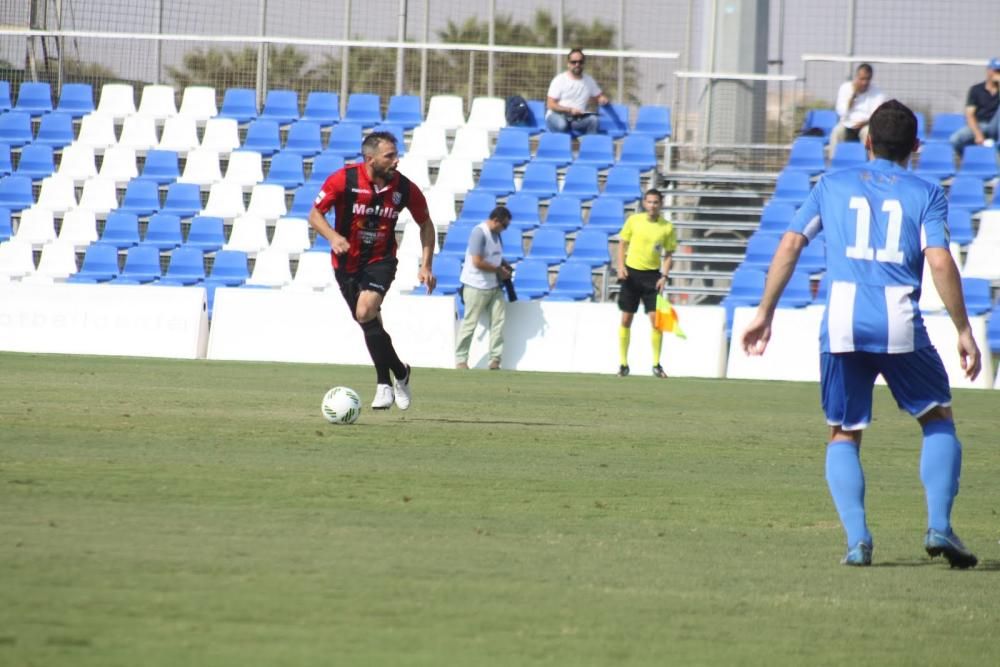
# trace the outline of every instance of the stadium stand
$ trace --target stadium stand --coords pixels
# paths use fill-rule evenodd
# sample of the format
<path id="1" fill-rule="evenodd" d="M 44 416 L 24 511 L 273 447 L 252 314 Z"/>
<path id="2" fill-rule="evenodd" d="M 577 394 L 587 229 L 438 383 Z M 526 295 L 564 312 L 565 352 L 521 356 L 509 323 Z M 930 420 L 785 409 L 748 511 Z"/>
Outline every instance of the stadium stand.
<path id="1" fill-rule="evenodd" d="M 828 143 L 830 135 L 833 129 L 839 121 L 839 116 L 835 110 L 831 109 L 811 109 L 805 114 L 801 130 L 801 134 L 808 136 L 816 135 L 823 138 L 824 143 Z"/>
<path id="2" fill-rule="evenodd" d="M 178 182 L 168 184 L 164 203 L 159 213 L 174 215 L 183 218 L 191 218 L 201 210 L 201 199 L 200 188 L 197 184 Z"/>
<path id="3" fill-rule="evenodd" d="M 802 171 L 811 176 L 821 173 L 825 170 L 826 166 L 824 144 L 821 138 L 805 136 L 798 138 L 793 142 L 786 168 Z"/>
<path id="4" fill-rule="evenodd" d="M 136 179 L 132 180 L 127 184 L 121 205 L 118 212 L 135 214 L 140 217 L 146 217 L 158 211 L 161 207 L 159 196 L 159 188 L 154 181 Z"/>
<path id="5" fill-rule="evenodd" d="M 840 169 L 859 165 L 867 162 L 867 153 L 865 147 L 859 142 L 839 142 L 836 146 L 830 164 L 830 169 Z"/>
<path id="6" fill-rule="evenodd" d="M 539 209 L 539 198 L 533 194 L 522 191 L 510 195 L 507 199 L 505 204 L 512 216 L 507 234 L 509 240 L 512 232 L 517 235 L 518 241 L 524 232 L 532 230 L 541 224 Z M 506 244 L 510 246 L 510 241 L 506 239 Z"/>
<path id="7" fill-rule="evenodd" d="M 542 261 L 549 265 L 560 264 L 566 260 L 566 234 L 564 230 L 557 227 L 544 224 L 534 231 L 526 258 Z"/>
<path id="8" fill-rule="evenodd" d="M 12 107 L 11 89 L 9 81 L 4 80 L 0 80 L 0 113 L 9 111 Z"/>
<path id="9" fill-rule="evenodd" d="M 0 115 L 0 143 L 6 144 L 11 148 L 18 148 L 33 141 L 34 137 L 32 132 L 31 117 L 29 113 L 22 111 L 8 111 Z"/>
<path id="10" fill-rule="evenodd" d="M 302 186 L 305 181 L 303 158 L 301 154 L 286 149 L 273 155 L 269 167 L 267 176 L 262 183 L 276 185 L 283 188 L 292 189 Z"/>
<path id="11" fill-rule="evenodd" d="M 464 196 L 467 192 L 475 187 L 474 174 L 472 162 L 469 158 L 449 156 L 441 160 L 433 188 L 437 190 Z"/>
<path id="12" fill-rule="evenodd" d="M 160 125 L 167 119 L 176 116 L 177 112 L 174 89 L 170 86 L 157 84 L 148 84 L 143 87 L 139 104 L 136 114 L 152 118 Z"/>
<path id="13" fill-rule="evenodd" d="M 627 203 L 634 202 L 642 198 L 639 170 L 634 167 L 620 164 L 616 164 L 608 170 L 603 190 L 604 194 L 618 198 Z"/>
<path id="14" fill-rule="evenodd" d="M 153 245 L 139 245 L 128 248 L 123 269 L 111 282 L 119 284 L 140 284 L 153 282 L 161 278 L 160 257 L 160 251 Z"/>
<path id="15" fill-rule="evenodd" d="M 116 185 L 114 180 L 98 176 L 84 181 L 78 207 L 94 213 L 97 218 L 104 219 L 110 211 L 117 209 L 118 203 L 116 192 Z"/>
<path id="16" fill-rule="evenodd" d="M 281 149 L 280 128 L 276 121 L 257 118 L 249 122 L 246 135 L 240 149 L 254 151 L 260 153 L 264 158 L 268 158 Z"/>
<path id="17" fill-rule="evenodd" d="M 919 159 L 914 169 L 917 174 L 929 180 L 936 182 L 949 178 L 955 174 L 954 150 L 950 143 L 932 141 L 922 146 L 919 155 Z"/>
<path id="18" fill-rule="evenodd" d="M 138 155 L 142 155 L 147 151 L 157 146 L 159 142 L 156 129 L 155 121 L 152 117 L 135 114 L 125 118 L 122 127 L 121 134 L 118 140 L 118 146 L 133 149 Z"/>
<path id="19" fill-rule="evenodd" d="M 528 134 L 514 127 L 504 127 L 499 132 L 492 156 L 496 158 L 506 160 L 517 166 L 522 166 L 530 160 L 531 156 Z"/>
<path id="20" fill-rule="evenodd" d="M 238 150 L 230 154 L 225 175 L 220 178 L 219 171 L 219 155 L 210 149 L 200 149 L 201 154 L 197 156 L 200 162 L 198 169 L 189 177 L 185 168 L 185 175 L 182 181 L 196 183 L 204 187 L 210 186 L 214 182 L 222 181 L 234 184 L 244 190 L 250 190 L 254 184 L 264 181 L 263 168 L 263 158 L 259 152 Z M 191 164 L 195 151 L 188 156 L 188 165 Z"/>
<path id="21" fill-rule="evenodd" d="M 301 120 L 316 122 L 323 128 L 329 128 L 340 121 L 340 110 L 339 94 L 325 91 L 312 91 L 307 94 L 306 101 Z"/>
<path id="22" fill-rule="evenodd" d="M 180 246 L 183 242 L 180 216 L 171 213 L 161 212 L 150 217 L 145 233 L 139 245 L 155 248 L 157 252 L 169 251 Z"/>
<path id="23" fill-rule="evenodd" d="M 117 210 L 109 214 L 98 242 L 99 244 L 112 246 L 120 251 L 140 243 L 138 216 L 134 213 Z"/>
<path id="24" fill-rule="evenodd" d="M 159 149 L 175 151 L 183 156 L 200 145 L 198 137 L 196 120 L 188 116 L 175 115 L 165 119 L 158 147 Z"/>
<path id="25" fill-rule="evenodd" d="M 63 242 L 72 244 L 78 250 L 82 250 L 98 240 L 96 216 L 93 211 L 82 208 L 78 208 L 67 211 L 63 218 L 58 239 Z"/>
<path id="26" fill-rule="evenodd" d="M 536 158 L 525 165 L 519 192 L 532 195 L 540 199 L 548 199 L 559 192 L 556 163 L 540 161 Z M 566 136 L 553 134 L 544 136 Z"/>
<path id="27" fill-rule="evenodd" d="M 597 168 L 588 164 L 581 164 L 577 162 L 572 164 L 567 168 L 562 185 L 561 194 L 575 197 L 582 201 L 588 201 L 596 197 L 599 193 Z"/>
<path id="28" fill-rule="evenodd" d="M 483 127 L 467 125 L 457 129 L 449 155 L 453 157 L 458 157 L 468 159 L 478 166 L 491 156 L 488 131 Z"/>
<path id="29" fill-rule="evenodd" d="M 614 142 L 610 136 L 598 134 L 580 136 L 579 143 L 579 150 L 576 158 L 573 162 L 574 165 L 586 165 L 594 167 L 599 170 L 604 170 L 615 163 Z"/>
<path id="30" fill-rule="evenodd" d="M 657 162 L 655 143 L 654 137 L 650 135 L 638 134 L 631 134 L 624 137 L 621 144 L 621 150 L 616 166 L 632 167 L 641 172 L 647 172 L 655 169 Z"/>
<path id="31" fill-rule="evenodd" d="M 10 146 L 6 144 L 0 143 L 0 177 L 11 174 L 13 170 L 13 164 L 11 154 Z"/>
<path id="32" fill-rule="evenodd" d="M 582 228 L 574 238 L 572 250 L 568 259 L 586 263 L 592 269 L 608 265 L 611 260 L 608 243 L 608 234 L 600 228 L 587 225 Z"/>
<path id="33" fill-rule="evenodd" d="M 948 190 L 948 198 L 949 206 L 956 207 L 963 207 L 974 213 L 980 211 L 986 207 L 986 203 L 983 182 L 979 176 L 971 175 L 956 175 L 952 180 Z"/>
<path id="34" fill-rule="evenodd" d="M 594 287 L 590 263 L 570 257 L 567 261 L 560 266 L 553 288 L 545 298 L 554 301 L 580 301 L 593 299 Z"/>
<path id="35" fill-rule="evenodd" d="M 806 199 L 811 188 L 811 183 L 808 174 L 801 171 L 786 169 L 780 173 L 777 179 L 771 201 L 790 204 L 797 207 Z"/>
<path id="36" fill-rule="evenodd" d="M 634 127 L 628 136 L 648 136 L 657 141 L 662 141 L 672 136 L 672 128 L 671 111 L 669 107 L 657 105 L 643 105 L 639 107 Z"/>
<path id="37" fill-rule="evenodd" d="M 24 81 L 19 85 L 14 111 L 27 113 L 32 117 L 39 117 L 53 110 L 51 85 L 47 82 L 38 82 Z"/>
<path id="38" fill-rule="evenodd" d="M 275 222 L 273 235 L 269 247 L 286 252 L 291 258 L 296 258 L 307 251 L 310 246 L 309 231 L 310 227 L 307 220 L 301 218 L 281 217 Z"/>
<path id="39" fill-rule="evenodd" d="M 95 243 L 87 247 L 80 270 L 76 273 L 68 277 L 67 282 L 78 283 L 89 283 L 106 282 L 111 280 L 119 274 L 118 256 L 118 250 L 114 245 L 99 243 Z"/>
<path id="40" fill-rule="evenodd" d="M 505 113 L 505 99 L 496 97 L 477 97 L 472 100 L 466 126 L 471 127 L 476 127 L 492 132 L 497 132 L 507 125 Z"/>
<path id="41" fill-rule="evenodd" d="M 179 286 L 200 284 L 205 278 L 204 254 L 200 248 L 187 245 L 183 245 L 170 253 L 168 267 L 157 284 Z"/>
<path id="42" fill-rule="evenodd" d="M 609 235 L 618 233 L 624 225 L 625 216 L 624 211 L 624 204 L 622 200 L 612 196 L 602 194 L 591 203 L 586 227 L 599 229 Z"/>
<path id="43" fill-rule="evenodd" d="M 549 267 L 547 262 L 538 259 L 526 258 L 518 263 L 514 272 L 513 280 L 519 299 L 532 300 L 541 298 L 547 295 L 550 289 L 548 274 Z"/>
<path id="44" fill-rule="evenodd" d="M 267 237 L 267 226 L 264 218 L 257 215 L 247 214 L 236 218 L 233 223 L 229 238 L 222 247 L 225 250 L 241 251 L 252 257 L 271 246 Z"/>
<path id="45" fill-rule="evenodd" d="M 259 216 L 270 223 L 287 214 L 287 210 L 284 187 L 276 184 L 261 183 L 253 186 L 246 210 L 247 214 Z"/>
<path id="46" fill-rule="evenodd" d="M 238 185 L 229 181 L 222 181 L 211 184 L 209 191 L 208 199 L 202 210 L 202 215 L 230 219 L 234 219 L 246 213 L 243 195 L 243 189 Z"/>
<path id="47" fill-rule="evenodd" d="M 136 114 L 134 90 L 131 84 L 107 83 L 102 86 L 96 110 L 97 114 L 110 117 L 115 121 L 122 121 L 127 117 Z"/>
<path id="48" fill-rule="evenodd" d="M 0 243 L 0 277 L 6 280 L 15 279 L 21 279 L 35 272 L 35 268 L 32 245 L 12 238 L 12 239 Z"/>
<path id="49" fill-rule="evenodd" d="M 179 250 L 195 250 L 200 253 L 215 252 L 221 249 L 226 241 L 224 230 L 224 218 L 210 215 L 199 215 L 192 218 L 185 242 Z M 174 251 L 173 256 L 179 251 Z"/>
<path id="50" fill-rule="evenodd" d="M 146 156 L 141 173 L 137 178 L 141 180 L 148 180 L 160 185 L 167 185 L 174 182 L 180 177 L 178 153 L 172 150 L 156 149 L 149 151 Z"/>
<path id="51" fill-rule="evenodd" d="M 13 174 L 27 177 L 33 180 L 39 180 L 52 174 L 55 170 L 54 153 L 51 145 L 31 143 L 26 145 L 22 148 L 17 167 Z"/>
<path id="52" fill-rule="evenodd" d="M 288 126 L 299 119 L 298 94 L 292 90 L 277 89 L 268 91 L 259 118 L 274 121 L 280 126 Z"/>
<path id="53" fill-rule="evenodd" d="M 32 181 L 28 177 L 16 175 L 10 175 L 0 178 L 0 208 L 5 208 L 15 213 L 31 206 L 34 202 L 32 191 Z"/>
<path id="54" fill-rule="evenodd" d="M 30 245 L 35 249 L 40 249 L 44 244 L 56 239 L 54 216 L 51 210 L 35 206 L 21 210 L 19 226 L 12 239 Z"/>
<path id="55" fill-rule="evenodd" d="M 353 123 L 365 128 L 370 128 L 382 122 L 380 95 L 369 93 L 353 93 L 348 96 L 346 111 L 343 118 L 344 122 Z"/>
<path id="56" fill-rule="evenodd" d="M 285 151 L 297 153 L 303 157 L 310 158 L 322 152 L 323 148 L 320 124 L 314 121 L 298 121 L 289 128 L 284 147 Z"/>
<path id="57" fill-rule="evenodd" d="M 61 112 L 52 112 L 41 117 L 34 143 L 49 145 L 56 149 L 62 149 L 75 141 L 75 135 L 73 127 L 73 118 L 70 114 Z"/>
<path id="58" fill-rule="evenodd" d="M 618 103 L 610 103 L 598 107 L 598 131 L 611 138 L 618 139 L 630 133 L 629 120 L 629 110 L 627 105 Z M 587 136 L 596 136 L 594 135 L 584 135 Z"/>
<path id="59" fill-rule="evenodd" d="M 51 210 L 57 217 L 61 217 L 65 212 L 78 206 L 73 179 L 62 175 L 55 174 L 44 178 L 41 183 L 37 200 L 37 205 Z"/>
<path id="60" fill-rule="evenodd" d="M 508 161 L 493 159 L 489 159 L 483 162 L 475 190 L 487 192 L 496 196 L 505 197 L 515 191 L 513 165 Z"/>
<path id="61" fill-rule="evenodd" d="M 40 282 L 49 283 L 66 281 L 69 277 L 77 272 L 78 268 L 76 262 L 76 249 L 72 243 L 57 240 L 46 244 L 42 247 L 38 264 L 36 270 L 26 278 L 30 282 Z"/>
<path id="62" fill-rule="evenodd" d="M 465 124 L 464 105 L 461 97 L 454 95 L 433 95 L 430 99 L 424 125 L 440 127 L 447 132 L 453 132 Z"/>
<path id="63" fill-rule="evenodd" d="M 555 228 L 564 233 L 576 231 L 583 226 L 581 203 L 580 199 L 572 195 L 560 194 L 550 200 L 542 227 L 548 229 Z"/>
<path id="64" fill-rule="evenodd" d="M 951 236 L 951 241 L 962 246 L 966 246 L 971 243 L 974 237 L 971 214 L 968 209 L 961 207 L 949 207 L 948 216 L 948 225 Z M 982 220 L 979 227 L 982 228 Z"/>
<path id="65" fill-rule="evenodd" d="M 962 176 L 974 176 L 986 180 L 996 178 L 998 173 L 997 160 L 997 152 L 994 147 L 982 145 L 969 145 L 964 149 L 960 166 L 957 175 Z"/>
<path id="66" fill-rule="evenodd" d="M 387 123 L 392 123 L 400 126 L 406 130 L 411 130 L 423 122 L 423 115 L 419 96 L 411 95 L 393 95 L 390 99 L 388 105 L 385 119 Z"/>
<path id="67" fill-rule="evenodd" d="M 408 150 L 407 157 L 421 157 L 429 163 L 437 163 L 449 154 L 445 128 L 425 122 L 414 129 Z"/>
<path id="68" fill-rule="evenodd" d="M 218 117 L 235 119 L 241 126 L 247 124 L 258 117 L 258 110 L 256 100 L 256 94 L 253 89 L 237 88 L 228 88 L 224 93 L 222 105 L 218 112 Z"/>
<path id="69" fill-rule="evenodd" d="M 218 109 L 216 101 L 216 92 L 213 87 L 192 85 L 185 88 L 182 94 L 181 104 L 177 114 L 192 118 L 200 125 L 207 125 L 208 120 L 218 115 Z"/>
<path id="70" fill-rule="evenodd" d="M 200 145 L 201 149 L 211 150 L 220 155 L 228 155 L 240 147 L 239 126 L 235 119 L 210 117 L 204 123 L 204 131 Z"/>
<path id="71" fill-rule="evenodd" d="M 362 130 L 362 125 L 346 121 L 333 125 L 325 152 L 339 155 L 345 159 L 353 161 L 361 156 Z"/>
<path id="72" fill-rule="evenodd" d="M 138 176 L 137 157 L 135 149 L 127 146 L 115 145 L 108 148 L 104 153 L 99 172 L 100 177 L 114 181 L 116 186 L 123 187 L 130 181 Z M 188 164 L 191 160 L 189 155 Z"/>
<path id="73" fill-rule="evenodd" d="M 106 149 L 117 144 L 117 138 L 115 132 L 113 116 L 106 113 L 95 113 L 86 114 L 81 120 L 76 145 L 82 145 L 92 147 L 96 153 L 104 153 Z"/>
<path id="74" fill-rule="evenodd" d="M 953 133 L 966 125 L 966 120 L 964 114 L 958 113 L 939 113 L 934 116 L 930 134 L 928 138 L 931 141 L 938 141 L 947 142 Z"/>
<path id="75" fill-rule="evenodd" d="M 461 284 L 460 277 L 464 254 L 464 249 L 462 255 L 443 255 L 439 254 L 434 266 L 435 272 L 437 279 L 437 286 L 435 292 L 441 295 L 451 295 L 457 293 Z M 421 289 L 415 289 L 414 294 L 421 294 L 425 291 Z"/>

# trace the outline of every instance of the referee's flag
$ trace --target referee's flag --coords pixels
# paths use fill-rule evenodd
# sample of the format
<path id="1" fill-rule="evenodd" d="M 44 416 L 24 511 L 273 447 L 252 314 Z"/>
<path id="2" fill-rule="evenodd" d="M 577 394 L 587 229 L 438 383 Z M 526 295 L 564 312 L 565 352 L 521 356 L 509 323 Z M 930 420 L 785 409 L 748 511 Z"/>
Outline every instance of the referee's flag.
<path id="1" fill-rule="evenodd" d="M 681 328 L 679 324 L 678 314 L 667 297 L 661 293 L 657 295 L 655 318 L 654 325 L 656 329 L 662 332 L 675 334 L 679 338 L 686 339 L 686 335 Z"/>

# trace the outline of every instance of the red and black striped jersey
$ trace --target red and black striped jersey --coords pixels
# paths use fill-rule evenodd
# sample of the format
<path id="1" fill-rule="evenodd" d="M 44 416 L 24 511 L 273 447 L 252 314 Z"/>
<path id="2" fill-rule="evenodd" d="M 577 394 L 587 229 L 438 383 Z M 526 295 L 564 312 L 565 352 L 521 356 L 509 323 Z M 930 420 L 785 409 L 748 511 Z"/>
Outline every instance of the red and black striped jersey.
<path id="1" fill-rule="evenodd" d="M 314 201 L 315 208 L 325 215 L 332 208 L 335 214 L 334 229 L 349 241 L 350 248 L 344 256 L 333 255 L 333 267 L 354 273 L 364 266 L 395 256 L 397 247 L 395 235 L 395 225 L 401 210 L 406 207 L 419 225 L 431 224 L 425 197 L 419 188 L 397 170 L 386 187 L 379 188 L 370 180 L 363 164 L 345 166 L 328 177 Z"/>

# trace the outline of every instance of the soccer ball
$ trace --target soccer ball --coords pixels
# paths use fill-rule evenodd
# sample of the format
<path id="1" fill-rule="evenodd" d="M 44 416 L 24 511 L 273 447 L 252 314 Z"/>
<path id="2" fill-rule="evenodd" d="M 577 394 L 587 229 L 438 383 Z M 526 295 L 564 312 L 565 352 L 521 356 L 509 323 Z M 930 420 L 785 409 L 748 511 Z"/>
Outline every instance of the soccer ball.
<path id="1" fill-rule="evenodd" d="M 321 405 L 321 411 L 325 419 L 334 425 L 346 425 L 355 423 L 360 415 L 361 409 L 361 403 L 358 394 L 350 388 L 339 386 L 331 389 L 324 395 Z"/>

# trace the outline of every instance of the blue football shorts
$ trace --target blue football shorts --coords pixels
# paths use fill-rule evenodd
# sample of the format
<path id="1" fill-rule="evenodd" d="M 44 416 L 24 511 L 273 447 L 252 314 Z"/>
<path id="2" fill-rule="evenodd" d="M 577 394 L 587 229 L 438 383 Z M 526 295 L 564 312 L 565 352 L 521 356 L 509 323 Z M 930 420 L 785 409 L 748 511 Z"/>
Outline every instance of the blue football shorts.
<path id="1" fill-rule="evenodd" d="M 951 398 L 949 381 L 942 362 L 934 347 L 930 346 L 913 352 L 896 354 L 859 352 L 821 354 L 821 402 L 828 424 L 840 426 L 847 431 L 864 429 L 871 421 L 874 382 L 879 374 L 883 376 L 900 409 L 918 418 L 937 406 L 950 407 Z"/>

